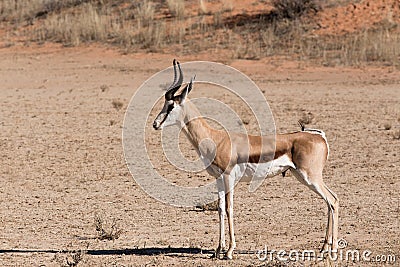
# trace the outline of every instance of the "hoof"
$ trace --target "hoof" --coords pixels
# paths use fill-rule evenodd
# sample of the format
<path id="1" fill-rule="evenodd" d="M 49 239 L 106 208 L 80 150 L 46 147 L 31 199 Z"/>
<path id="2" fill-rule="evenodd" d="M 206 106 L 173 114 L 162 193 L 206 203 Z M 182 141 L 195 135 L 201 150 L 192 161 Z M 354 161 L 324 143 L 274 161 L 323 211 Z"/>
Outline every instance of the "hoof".
<path id="1" fill-rule="evenodd" d="M 225 253 L 227 251 L 223 248 L 217 248 L 214 253 L 209 257 L 212 259 L 220 259 L 220 255 Z M 225 259 L 225 256 L 224 257 Z"/>
<path id="2" fill-rule="evenodd" d="M 233 250 L 228 250 L 224 257 L 224 259 L 228 260 L 232 260 L 233 258 Z"/>
<path id="3" fill-rule="evenodd" d="M 226 255 L 222 258 L 225 260 L 232 260 L 233 259 L 232 255 L 228 256 L 229 255 Z"/>
<path id="4" fill-rule="evenodd" d="M 338 252 L 338 248 L 332 244 L 327 242 L 324 242 L 324 243 L 321 249 L 320 250 L 321 253 L 336 253 Z"/>
<path id="5" fill-rule="evenodd" d="M 331 245 L 329 243 L 325 242 L 324 243 L 321 249 L 320 250 L 321 253 L 325 252 L 324 253 L 330 252 L 331 248 Z"/>
<path id="6" fill-rule="evenodd" d="M 214 253 L 208 258 L 212 259 L 216 259 L 220 257 L 216 255 L 218 254 Z"/>

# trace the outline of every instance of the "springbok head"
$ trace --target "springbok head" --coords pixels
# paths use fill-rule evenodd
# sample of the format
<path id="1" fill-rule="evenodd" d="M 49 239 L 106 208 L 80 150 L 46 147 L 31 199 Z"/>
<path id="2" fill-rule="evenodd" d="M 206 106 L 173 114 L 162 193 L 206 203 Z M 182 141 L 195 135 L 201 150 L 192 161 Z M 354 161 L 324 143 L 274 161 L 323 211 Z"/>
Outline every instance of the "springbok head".
<path id="1" fill-rule="evenodd" d="M 165 94 L 165 100 L 164 105 L 162 109 L 156 118 L 153 123 L 153 128 L 157 130 L 167 126 L 178 124 L 183 120 L 183 106 L 185 102 L 187 94 L 191 91 L 194 78 L 188 83 L 179 95 L 175 95 L 181 86 L 183 81 L 183 74 L 179 62 L 174 59 L 173 61 L 174 73 L 174 78 L 173 82 L 168 89 Z"/>

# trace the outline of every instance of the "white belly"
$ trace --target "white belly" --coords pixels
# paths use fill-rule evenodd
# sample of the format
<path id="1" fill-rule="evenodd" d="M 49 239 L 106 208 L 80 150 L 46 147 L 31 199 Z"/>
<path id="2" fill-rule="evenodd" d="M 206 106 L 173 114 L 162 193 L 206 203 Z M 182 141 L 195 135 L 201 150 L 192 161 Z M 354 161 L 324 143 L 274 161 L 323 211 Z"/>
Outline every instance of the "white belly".
<path id="1" fill-rule="evenodd" d="M 288 156 L 284 155 L 274 160 L 263 163 L 243 163 L 235 165 L 230 175 L 235 177 L 235 180 L 246 181 L 250 181 L 253 179 L 263 179 L 275 176 L 285 171 L 290 168 L 295 168 L 293 163 Z"/>
<path id="2" fill-rule="evenodd" d="M 236 181 L 250 182 L 253 179 L 260 180 L 272 177 L 282 173 L 290 168 L 296 169 L 295 165 L 292 162 L 287 155 L 283 155 L 283 156 L 271 161 L 263 163 L 244 163 L 236 164 L 232 170 L 230 174 Z M 207 162 L 202 158 L 204 162 L 207 167 L 207 172 L 215 177 L 218 177 L 223 174 L 222 170 L 216 166 L 212 164 L 206 164 Z"/>

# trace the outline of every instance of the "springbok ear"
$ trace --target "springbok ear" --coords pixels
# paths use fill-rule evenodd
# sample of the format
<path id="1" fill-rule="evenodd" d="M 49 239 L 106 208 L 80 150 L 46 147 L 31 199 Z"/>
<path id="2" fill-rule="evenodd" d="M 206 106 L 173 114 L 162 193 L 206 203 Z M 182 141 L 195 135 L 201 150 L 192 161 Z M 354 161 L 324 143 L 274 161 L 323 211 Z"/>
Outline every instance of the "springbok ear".
<path id="1" fill-rule="evenodd" d="M 184 103 L 187 96 L 189 94 L 193 87 L 193 81 L 195 80 L 196 76 L 195 74 L 194 78 L 193 76 L 190 81 L 183 90 L 181 94 L 181 104 L 183 104 Z"/>

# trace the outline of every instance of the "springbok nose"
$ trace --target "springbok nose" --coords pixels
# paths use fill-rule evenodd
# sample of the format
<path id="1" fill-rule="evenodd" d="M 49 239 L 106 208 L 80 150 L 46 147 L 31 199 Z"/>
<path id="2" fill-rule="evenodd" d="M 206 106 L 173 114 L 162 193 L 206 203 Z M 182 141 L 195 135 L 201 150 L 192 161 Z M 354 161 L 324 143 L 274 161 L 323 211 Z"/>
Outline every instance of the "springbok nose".
<path id="1" fill-rule="evenodd" d="M 155 120 L 153 123 L 153 128 L 157 130 L 157 124 Z"/>

